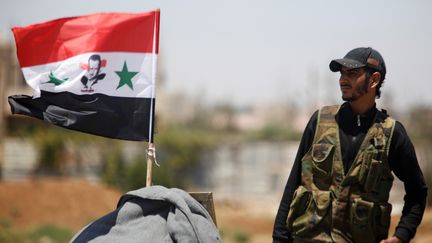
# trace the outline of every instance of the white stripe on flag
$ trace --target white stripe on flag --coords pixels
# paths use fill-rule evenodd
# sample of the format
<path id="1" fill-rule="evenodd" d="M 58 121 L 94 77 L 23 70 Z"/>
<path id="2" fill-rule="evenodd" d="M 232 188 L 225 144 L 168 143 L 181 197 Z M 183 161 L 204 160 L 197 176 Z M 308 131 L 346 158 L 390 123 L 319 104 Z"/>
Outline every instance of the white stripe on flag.
<path id="1" fill-rule="evenodd" d="M 93 94 L 102 94 L 119 97 L 130 97 L 151 98 L 155 98 L 154 87 L 155 82 L 153 66 L 157 59 L 157 54 L 151 53 L 136 53 L 114 52 L 101 52 L 99 53 L 87 53 L 75 56 L 64 61 L 22 68 L 23 73 L 27 83 L 34 91 L 33 97 L 36 98 L 40 96 L 40 90 L 52 92 L 69 92 L 80 95 Z M 99 54 L 102 61 L 106 60 L 106 65 L 100 68 L 99 74 L 105 74 L 105 76 L 92 86 L 92 92 L 85 91 L 82 81 L 82 77 L 86 75 L 88 71 L 84 68 L 89 66 L 89 57 L 94 54 Z M 129 72 L 139 72 L 131 78 L 132 83 L 132 88 L 124 84 L 119 88 L 120 76 L 115 72 L 121 72 L 124 68 L 125 63 Z M 63 84 L 57 85 L 50 81 L 50 74 L 57 79 L 64 80 Z"/>

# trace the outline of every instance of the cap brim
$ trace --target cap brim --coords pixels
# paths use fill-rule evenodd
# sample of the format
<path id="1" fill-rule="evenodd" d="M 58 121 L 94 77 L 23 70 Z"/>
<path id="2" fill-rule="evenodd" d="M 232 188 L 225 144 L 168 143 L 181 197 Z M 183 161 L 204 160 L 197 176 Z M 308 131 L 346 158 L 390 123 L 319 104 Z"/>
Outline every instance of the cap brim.
<path id="1" fill-rule="evenodd" d="M 351 59 L 344 58 L 342 59 L 336 59 L 331 61 L 329 65 L 331 71 L 336 72 L 341 70 L 342 66 L 349 68 L 347 69 L 361 68 L 366 66 L 366 65 L 361 63 L 361 62 Z"/>

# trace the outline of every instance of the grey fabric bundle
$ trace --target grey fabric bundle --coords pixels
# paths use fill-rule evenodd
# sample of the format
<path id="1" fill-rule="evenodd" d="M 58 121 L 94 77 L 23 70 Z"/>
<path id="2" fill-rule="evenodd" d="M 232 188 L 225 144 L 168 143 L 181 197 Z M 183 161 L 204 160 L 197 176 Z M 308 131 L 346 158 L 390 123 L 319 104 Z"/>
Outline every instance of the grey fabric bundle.
<path id="1" fill-rule="evenodd" d="M 180 189 L 174 188 L 169 189 L 161 186 L 153 186 L 129 192 L 120 198 L 116 210 L 100 218 L 86 226 L 72 238 L 71 242 L 75 243 L 82 242 L 101 242 L 105 243 L 118 242 L 145 242 L 156 243 L 161 242 L 165 243 L 172 242 L 204 243 L 221 242 L 219 233 L 210 216 L 203 206 L 189 195 L 188 193 Z"/>

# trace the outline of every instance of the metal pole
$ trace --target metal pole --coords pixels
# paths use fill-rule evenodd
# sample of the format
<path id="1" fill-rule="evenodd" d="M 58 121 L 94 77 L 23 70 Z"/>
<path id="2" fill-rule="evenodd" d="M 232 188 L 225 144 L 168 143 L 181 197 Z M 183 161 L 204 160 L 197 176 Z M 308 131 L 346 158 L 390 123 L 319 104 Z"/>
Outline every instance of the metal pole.
<path id="1" fill-rule="evenodd" d="M 4 106 L 4 100 L 6 99 L 5 95 L 6 95 L 5 89 L 6 85 L 5 86 L 6 78 L 6 66 L 10 60 L 7 59 L 6 56 L 9 57 L 9 55 L 8 48 L 3 48 L 3 46 L 0 50 L 0 180 L 3 176 L 3 169 L 5 157 L 4 147 L 5 145 L 5 138 L 4 134 L 5 128 L 4 130 L 5 125 Z"/>

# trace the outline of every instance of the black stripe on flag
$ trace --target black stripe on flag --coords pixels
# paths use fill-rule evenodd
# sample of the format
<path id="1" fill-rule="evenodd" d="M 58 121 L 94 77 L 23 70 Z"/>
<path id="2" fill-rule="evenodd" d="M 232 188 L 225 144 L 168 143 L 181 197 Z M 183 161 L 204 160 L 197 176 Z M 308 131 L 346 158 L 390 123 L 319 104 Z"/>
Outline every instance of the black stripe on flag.
<path id="1" fill-rule="evenodd" d="M 9 96 L 8 99 L 13 114 L 22 114 L 40 119 L 61 127 L 106 137 L 126 140 L 145 141 L 149 141 L 149 135 L 150 117 L 152 117 L 152 124 L 151 138 L 153 141 L 154 121 L 154 99 L 148 98 L 115 97 L 102 94 L 78 95 L 69 92 L 53 93 L 54 92 L 41 91 L 41 97 L 33 99 L 31 96 L 23 95 L 17 95 Z M 153 109 L 150 108 L 153 103 Z"/>

